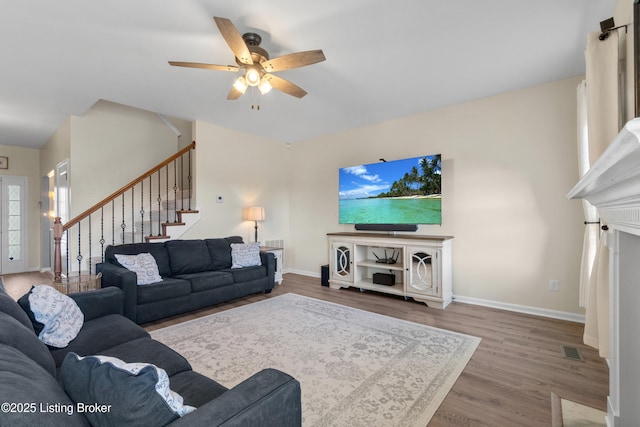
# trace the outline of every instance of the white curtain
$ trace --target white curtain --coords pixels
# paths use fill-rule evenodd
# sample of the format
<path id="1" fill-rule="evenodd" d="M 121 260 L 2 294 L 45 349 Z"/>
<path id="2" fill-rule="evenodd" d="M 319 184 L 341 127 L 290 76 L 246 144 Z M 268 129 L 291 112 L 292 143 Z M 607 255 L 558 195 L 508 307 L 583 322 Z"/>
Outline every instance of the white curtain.
<path id="1" fill-rule="evenodd" d="M 587 312 L 583 340 L 585 344 L 598 349 L 601 357 L 609 357 L 609 250 L 606 243 L 607 232 L 603 231 L 599 243 L 593 270 L 591 276 L 589 290 Z"/>
<path id="2" fill-rule="evenodd" d="M 586 62 L 586 83 L 588 133 L 589 145 L 589 160 L 592 165 L 601 155 L 620 130 L 620 120 L 619 65 L 619 39 L 617 31 L 612 31 L 604 41 L 599 40 L 600 32 L 589 33 L 585 56 Z"/>
<path id="3" fill-rule="evenodd" d="M 593 164 L 601 155 L 609 144 L 619 132 L 620 123 L 619 60 L 619 42 L 618 33 L 613 30 L 605 40 L 599 40 L 599 32 L 589 34 L 585 53 L 586 65 L 586 97 L 589 164 Z M 603 233 L 598 244 L 591 274 L 583 272 L 581 279 L 585 276 L 586 289 L 580 293 L 586 297 L 585 305 L 586 311 L 585 331 L 583 339 L 586 344 L 599 349 L 603 357 L 608 356 L 609 346 L 608 294 L 609 290 L 609 255 L 605 237 L 607 233 Z M 583 248 L 583 252 L 588 252 L 590 248 Z M 587 212 L 584 219 L 587 220 Z"/>
<path id="4" fill-rule="evenodd" d="M 586 308 L 588 296 L 589 283 L 596 253 L 598 242 L 599 226 L 597 209 L 586 200 L 582 200 L 584 215 L 585 227 L 580 275 L 579 302 L 580 307 Z M 577 91 L 577 97 L 578 109 L 577 113 L 579 167 L 580 179 L 590 169 L 587 120 L 586 81 L 583 80 L 578 86 Z"/>

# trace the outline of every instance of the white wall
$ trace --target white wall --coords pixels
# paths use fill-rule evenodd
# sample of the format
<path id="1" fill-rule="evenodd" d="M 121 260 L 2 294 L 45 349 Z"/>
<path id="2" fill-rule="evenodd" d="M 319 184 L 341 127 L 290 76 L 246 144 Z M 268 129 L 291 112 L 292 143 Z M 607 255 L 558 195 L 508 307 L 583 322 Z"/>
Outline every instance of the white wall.
<path id="1" fill-rule="evenodd" d="M 285 247 L 288 255 L 289 227 L 289 176 L 288 172 L 290 151 L 282 143 L 234 131 L 203 122 L 196 122 L 193 135 L 196 141 L 195 158 L 195 179 L 197 194 L 197 207 L 202 213 L 202 219 L 182 237 L 185 238 L 226 237 L 232 235 L 241 235 L 246 242 L 254 240 L 254 223 L 242 220 L 242 208 L 252 206 L 265 206 L 266 220 L 259 223 L 259 241 L 285 239 Z M 217 196 L 223 196 L 223 203 L 216 202 Z"/>
<path id="2" fill-rule="evenodd" d="M 576 102 L 576 87 L 581 78 L 576 77 L 442 109 L 294 144 L 291 149 L 291 241 L 288 255 L 289 267 L 295 271 L 318 275 L 322 264 L 328 263 L 326 232 L 353 230 L 351 226 L 339 226 L 338 221 L 338 168 L 360 164 L 442 152 L 443 188 L 443 226 L 420 226 L 419 233 L 453 235 L 453 290 L 456 295 L 574 313 L 583 312 L 578 306 L 578 279 L 583 230 L 580 202 L 567 200 L 565 196 L 577 181 Z M 559 280 L 560 292 L 550 292 L 547 285 L 550 279 Z"/>

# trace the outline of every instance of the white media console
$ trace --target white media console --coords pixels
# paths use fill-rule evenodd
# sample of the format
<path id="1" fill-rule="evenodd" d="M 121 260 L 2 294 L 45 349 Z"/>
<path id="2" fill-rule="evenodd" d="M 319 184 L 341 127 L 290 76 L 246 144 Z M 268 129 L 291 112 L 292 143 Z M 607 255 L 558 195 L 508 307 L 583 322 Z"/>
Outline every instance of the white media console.
<path id="1" fill-rule="evenodd" d="M 452 300 L 452 287 L 451 236 L 397 235 L 377 233 L 338 232 L 327 234 L 329 246 L 329 284 L 332 289 L 339 289 L 343 287 L 356 287 L 362 290 L 372 290 L 414 299 L 436 308 L 444 309 Z"/>

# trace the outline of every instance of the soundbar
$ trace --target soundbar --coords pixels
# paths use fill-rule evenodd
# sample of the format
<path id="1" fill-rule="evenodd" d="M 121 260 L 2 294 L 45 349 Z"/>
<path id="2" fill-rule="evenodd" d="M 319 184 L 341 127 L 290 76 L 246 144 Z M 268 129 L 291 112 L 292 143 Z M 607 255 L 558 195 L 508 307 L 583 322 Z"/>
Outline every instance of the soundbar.
<path id="1" fill-rule="evenodd" d="M 418 224 L 355 224 L 355 229 L 361 231 L 386 231 L 388 232 L 395 231 L 414 232 L 418 230 Z"/>

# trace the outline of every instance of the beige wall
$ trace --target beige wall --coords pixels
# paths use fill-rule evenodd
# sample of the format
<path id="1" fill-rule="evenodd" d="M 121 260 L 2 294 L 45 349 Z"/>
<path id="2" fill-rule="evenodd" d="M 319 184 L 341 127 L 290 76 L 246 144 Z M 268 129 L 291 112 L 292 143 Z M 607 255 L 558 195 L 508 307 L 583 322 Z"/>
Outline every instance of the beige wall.
<path id="1" fill-rule="evenodd" d="M 443 187 L 443 226 L 421 226 L 418 233 L 453 235 L 453 294 L 474 298 L 581 314 L 578 304 L 578 279 L 583 228 L 579 201 L 568 201 L 565 196 L 577 181 L 576 102 L 576 87 L 581 78 L 576 77 L 442 109 L 294 144 L 291 149 L 291 184 L 290 203 L 291 241 L 288 253 L 289 267 L 295 271 L 318 275 L 322 264 L 328 263 L 326 232 L 353 230 L 338 224 L 338 168 L 345 166 L 437 153 L 442 153 Z M 550 278 L 559 280 L 560 292 L 549 292 L 548 285 Z"/>
<path id="2" fill-rule="evenodd" d="M 8 169 L 0 169 L 0 175 L 27 177 L 27 203 L 26 205 L 28 214 L 27 225 L 28 238 L 27 240 L 28 248 L 27 259 L 24 266 L 29 270 L 37 270 L 40 265 L 40 243 L 39 238 L 40 234 L 40 178 L 38 172 L 40 168 L 40 155 L 38 149 L 3 145 L 0 145 L 0 156 L 6 156 L 9 160 Z"/>
<path id="3" fill-rule="evenodd" d="M 52 136 L 40 150 L 40 176 L 42 177 L 46 176 L 51 171 L 55 170 L 57 164 L 70 157 L 70 142 L 71 116 L 65 122 Z"/>
<path id="4" fill-rule="evenodd" d="M 580 202 L 567 200 L 565 194 L 577 181 L 575 90 L 581 78 L 577 77 L 294 144 L 289 148 L 283 143 L 241 133 L 203 122 L 194 122 L 191 138 L 197 141 L 195 156 L 196 207 L 202 212 L 202 219 L 183 238 L 199 238 L 239 234 L 247 241 L 253 241 L 253 223 L 242 220 L 242 207 L 260 205 L 266 207 L 267 219 L 259 225 L 259 240 L 284 239 L 286 269 L 319 276 L 320 266 L 328 262 L 326 232 L 353 229 L 338 224 L 337 172 L 339 167 L 375 162 L 382 157 L 388 160 L 441 152 L 443 161 L 443 226 L 420 226 L 419 234 L 453 234 L 454 294 L 466 297 L 575 313 L 582 313 L 577 304 L 579 263 L 583 229 Z M 151 143 L 140 148 L 138 161 L 121 154 L 132 147 L 133 141 L 121 145 L 111 137 L 106 139 L 103 134 L 111 129 L 134 129 L 138 124 L 127 124 L 133 113 L 154 136 L 157 117 L 119 108 L 108 108 L 97 117 L 71 118 L 70 130 L 74 205 L 78 192 L 76 185 L 80 178 L 86 200 L 91 200 L 93 186 L 96 198 L 105 196 L 96 189 L 113 183 L 96 181 L 95 167 L 126 162 L 106 176 L 126 179 L 121 172 L 137 175 L 148 153 L 160 151 Z M 171 149 L 159 156 L 163 158 L 175 152 L 180 143 L 161 122 L 157 132 L 169 132 Z M 550 278 L 559 280 L 560 292 L 554 293 L 547 289 Z M 137 145 L 143 137 L 138 135 L 132 138 Z M 216 196 L 223 196 L 223 203 L 216 203 Z M 128 138 L 134 132 L 124 132 Z"/>
<path id="5" fill-rule="evenodd" d="M 77 215 L 94 204 L 139 176 L 146 171 L 177 152 L 180 144 L 179 138 L 165 125 L 155 113 L 102 100 L 97 102 L 83 117 L 71 117 L 70 177 L 71 187 L 72 216 Z M 190 129 L 190 122 L 171 119 L 187 133 Z M 181 138 L 191 142 L 190 134 Z"/>
<path id="6" fill-rule="evenodd" d="M 289 161 L 290 151 L 282 143 L 234 131 L 203 122 L 195 122 L 194 138 L 197 140 L 195 152 L 196 164 L 195 180 L 197 188 L 197 208 L 202 212 L 202 219 L 182 237 L 189 238 L 223 237 L 231 235 L 241 235 L 245 241 L 254 241 L 254 223 L 242 220 L 242 208 L 252 206 L 264 206 L 267 219 L 259 224 L 259 241 L 285 239 L 285 247 L 289 240 Z M 223 203 L 216 202 L 217 196 L 223 196 Z"/>
<path id="7" fill-rule="evenodd" d="M 73 116 L 69 117 L 40 150 L 39 163 L 35 170 L 40 172 L 34 192 L 39 198 L 40 186 L 40 178 L 45 176 L 64 160 L 69 160 L 69 180 L 71 188 L 71 216 L 77 215 L 171 155 L 192 141 L 192 122 L 172 117 L 166 117 L 181 133 L 180 138 L 154 113 L 106 101 L 100 99 L 83 117 Z M 30 230 L 30 237 L 38 241 L 40 234 L 40 225 Z M 31 265 L 40 266 L 40 261 L 36 256 Z"/>
<path id="8" fill-rule="evenodd" d="M 45 176 L 64 160 L 69 160 L 72 209 L 72 215 L 76 215 L 128 183 L 144 172 L 173 154 L 192 141 L 192 125 L 190 121 L 170 117 L 166 118 L 183 134 L 179 138 L 165 125 L 155 113 L 106 101 L 101 99 L 83 116 L 72 116 L 57 130 L 40 151 L 40 176 Z"/>

